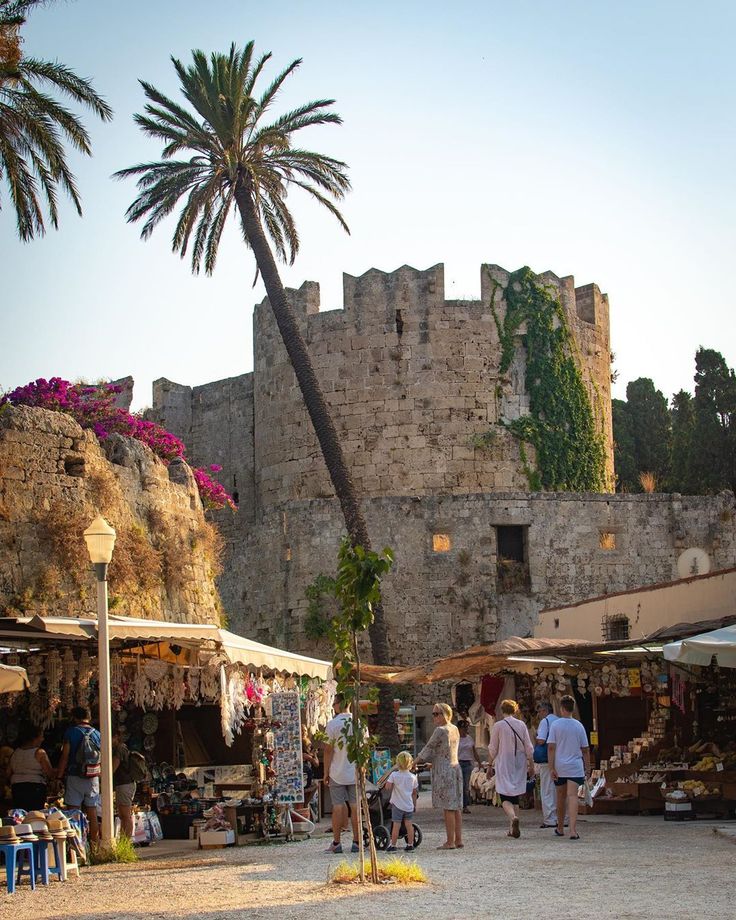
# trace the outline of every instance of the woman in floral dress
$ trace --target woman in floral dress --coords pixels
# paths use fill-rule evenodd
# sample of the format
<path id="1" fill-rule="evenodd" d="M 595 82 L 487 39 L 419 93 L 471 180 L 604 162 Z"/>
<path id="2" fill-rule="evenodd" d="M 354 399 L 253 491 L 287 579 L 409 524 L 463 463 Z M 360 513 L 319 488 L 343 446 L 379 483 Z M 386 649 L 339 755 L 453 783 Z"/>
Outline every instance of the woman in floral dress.
<path id="1" fill-rule="evenodd" d="M 432 799 L 433 807 L 443 809 L 446 829 L 446 842 L 437 849 L 449 849 L 462 848 L 462 809 L 463 801 L 462 774 L 458 759 L 459 731 L 451 722 L 452 710 L 447 704 L 437 703 L 433 706 L 432 716 L 436 728 L 426 745 L 416 756 L 417 763 L 431 763 Z"/>

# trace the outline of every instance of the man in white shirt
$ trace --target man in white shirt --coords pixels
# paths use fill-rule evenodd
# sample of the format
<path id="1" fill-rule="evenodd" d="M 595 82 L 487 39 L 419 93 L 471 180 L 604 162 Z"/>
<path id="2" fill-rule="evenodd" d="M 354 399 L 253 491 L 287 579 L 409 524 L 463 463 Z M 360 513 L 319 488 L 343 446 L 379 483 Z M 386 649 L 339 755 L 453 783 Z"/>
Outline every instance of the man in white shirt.
<path id="1" fill-rule="evenodd" d="M 332 808 L 332 819 L 333 841 L 329 848 L 330 853 L 343 853 L 340 837 L 342 829 L 346 822 L 349 802 L 353 837 L 351 852 L 358 852 L 358 831 L 356 803 L 356 765 L 347 757 L 345 729 L 349 734 L 352 729 L 350 714 L 345 711 L 345 702 L 341 694 L 336 694 L 334 701 L 335 716 L 326 726 L 327 741 L 324 746 L 324 783 L 329 786 Z"/>
<path id="2" fill-rule="evenodd" d="M 569 818 L 570 840 L 580 839 L 576 827 L 578 812 L 578 789 L 590 775 L 590 752 L 587 734 L 582 724 L 573 717 L 575 702 L 573 696 L 565 695 L 560 700 L 560 717 L 551 725 L 548 736 L 548 759 L 552 777 L 557 788 L 557 826 L 555 830 L 555 836 L 564 836 L 564 823 L 566 804 Z"/>
<path id="3" fill-rule="evenodd" d="M 556 827 L 556 808 L 557 796 L 547 755 L 547 762 L 539 762 L 539 769 L 542 813 L 543 817 L 542 827 Z M 535 761 L 539 750 L 547 753 L 547 745 L 550 727 L 558 718 L 553 712 L 551 703 L 544 701 L 539 703 L 537 711 L 540 719 L 536 734 L 536 740 Z"/>

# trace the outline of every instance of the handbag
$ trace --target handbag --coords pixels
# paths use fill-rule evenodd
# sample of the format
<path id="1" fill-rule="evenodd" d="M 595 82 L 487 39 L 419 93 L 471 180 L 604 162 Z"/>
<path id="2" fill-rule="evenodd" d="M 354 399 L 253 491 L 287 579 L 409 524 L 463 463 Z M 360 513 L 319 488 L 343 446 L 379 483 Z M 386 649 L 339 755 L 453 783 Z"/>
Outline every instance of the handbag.
<path id="1" fill-rule="evenodd" d="M 535 744 L 533 754 L 533 761 L 538 764 L 548 764 L 548 756 L 547 741 L 539 743 Z M 548 715 L 543 721 L 546 722 L 549 717 Z"/>

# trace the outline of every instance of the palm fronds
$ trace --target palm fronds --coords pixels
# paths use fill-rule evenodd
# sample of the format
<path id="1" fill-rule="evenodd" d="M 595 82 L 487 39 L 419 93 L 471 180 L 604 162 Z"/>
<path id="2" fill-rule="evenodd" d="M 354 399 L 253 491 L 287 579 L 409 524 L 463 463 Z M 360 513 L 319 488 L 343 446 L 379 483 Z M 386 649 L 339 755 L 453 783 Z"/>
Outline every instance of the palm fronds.
<path id="1" fill-rule="evenodd" d="M 45 90 L 54 91 L 89 109 L 104 122 L 112 118 L 112 109 L 95 91 L 89 81 L 81 78 L 63 64 L 21 56 L 17 29 L 25 20 L 25 14 L 32 8 L 43 4 L 43 0 L 0 0 L 0 37 L 8 40 L 0 49 L 0 178 L 4 179 L 9 189 L 20 238 L 27 241 L 45 233 L 45 209 L 52 227 L 58 227 L 58 190 L 65 192 L 81 215 L 80 195 L 66 159 L 65 143 L 86 155 L 91 155 L 89 135 L 80 119 Z"/>
<path id="2" fill-rule="evenodd" d="M 299 247 L 299 236 L 291 213 L 285 203 L 289 186 L 302 189 L 332 213 L 348 233 L 347 225 L 336 204 L 350 188 L 346 164 L 329 156 L 293 146 L 292 136 L 302 129 L 324 124 L 340 124 L 342 120 L 331 108 L 335 100 L 314 100 L 285 113 L 266 125 L 265 117 L 285 82 L 302 63 L 297 59 L 275 77 L 261 94 L 256 94 L 256 84 L 271 56 L 268 52 L 255 60 L 253 41 L 240 50 L 233 44 L 227 53 L 207 54 L 195 49 L 189 66 L 172 57 L 185 105 L 177 103 L 146 82 L 141 82 L 147 101 L 143 113 L 134 117 L 142 132 L 163 143 L 161 160 L 118 171 L 115 178 L 137 177 L 139 195 L 125 213 L 129 222 L 143 221 L 141 234 L 145 238 L 180 205 L 181 211 L 173 233 L 172 248 L 183 257 L 190 251 L 192 270 L 197 274 L 203 266 L 207 274 L 214 270 L 219 242 L 228 215 L 235 206 L 238 194 L 247 194 L 280 259 L 293 262 Z"/>

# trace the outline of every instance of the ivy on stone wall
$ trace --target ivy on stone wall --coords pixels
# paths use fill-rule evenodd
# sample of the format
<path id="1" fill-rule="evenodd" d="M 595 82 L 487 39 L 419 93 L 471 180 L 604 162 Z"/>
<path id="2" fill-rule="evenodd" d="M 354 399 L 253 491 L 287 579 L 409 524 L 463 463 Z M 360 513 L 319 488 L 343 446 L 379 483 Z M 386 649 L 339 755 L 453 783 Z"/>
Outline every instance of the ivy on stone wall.
<path id="1" fill-rule="evenodd" d="M 520 452 L 523 467 L 532 490 L 588 492 L 603 490 L 605 485 L 605 451 L 603 435 L 597 423 L 582 374 L 574 340 L 562 305 L 546 286 L 541 285 L 527 266 L 511 274 L 505 293 L 507 308 L 502 323 L 495 306 L 495 295 L 498 285 L 494 282 L 490 306 L 501 344 L 500 373 L 508 371 L 514 358 L 517 336 L 522 335 L 526 351 L 525 385 L 530 401 L 530 414 L 503 424 L 521 441 Z M 532 444 L 536 450 L 538 470 L 531 469 L 522 442 Z M 527 331 L 519 332 L 524 323 Z"/>

